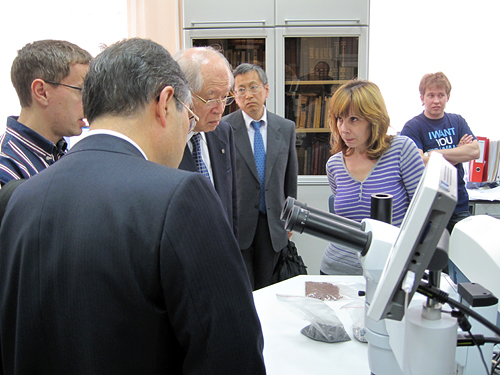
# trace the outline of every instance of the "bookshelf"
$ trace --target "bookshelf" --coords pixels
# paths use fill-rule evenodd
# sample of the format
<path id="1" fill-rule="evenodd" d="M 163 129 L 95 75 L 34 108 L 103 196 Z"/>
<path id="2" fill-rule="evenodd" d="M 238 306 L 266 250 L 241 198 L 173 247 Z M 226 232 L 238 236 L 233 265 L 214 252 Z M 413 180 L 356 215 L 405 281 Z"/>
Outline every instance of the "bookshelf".
<path id="1" fill-rule="evenodd" d="M 193 46 L 197 47 L 202 46 L 211 46 L 223 53 L 230 63 L 233 68 L 242 63 L 250 63 L 261 66 L 265 71 L 265 38 L 236 38 L 234 39 L 224 38 L 212 39 L 195 39 L 193 42 Z"/>
<path id="2" fill-rule="evenodd" d="M 325 165 L 330 155 L 330 130 L 327 122 L 328 116 L 328 101 L 340 85 L 358 76 L 358 59 L 359 37 L 285 37 L 285 117 L 296 123 L 297 143 L 297 153 L 299 161 L 299 174 L 306 175 L 326 175 Z"/>
<path id="3" fill-rule="evenodd" d="M 224 55 L 231 65 L 234 68 L 243 63 L 249 63 L 260 66 L 266 71 L 265 61 L 266 39 L 264 38 L 210 38 L 206 39 L 193 39 L 193 46 L 196 47 L 210 46 L 218 50 Z M 224 115 L 234 112 L 238 109 L 236 102 L 234 102 L 224 110 Z"/>

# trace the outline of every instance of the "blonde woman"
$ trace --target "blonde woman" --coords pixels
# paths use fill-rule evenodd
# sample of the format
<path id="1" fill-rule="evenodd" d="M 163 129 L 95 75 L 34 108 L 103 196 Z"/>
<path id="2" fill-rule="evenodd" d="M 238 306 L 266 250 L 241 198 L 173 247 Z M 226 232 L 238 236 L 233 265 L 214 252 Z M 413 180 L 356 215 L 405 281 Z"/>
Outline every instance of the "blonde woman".
<path id="1" fill-rule="evenodd" d="M 424 164 L 413 141 L 405 136 L 391 136 L 387 134 L 390 122 L 384 100 L 378 86 L 371 82 L 362 80 L 353 80 L 341 86 L 330 100 L 328 121 L 332 134 L 332 155 L 326 165 L 327 174 L 334 199 L 334 209 L 336 214 L 357 221 L 370 217 L 371 195 L 377 193 L 391 194 L 393 198 L 393 225 L 399 226 L 402 221 L 422 175 L 424 168 Z M 320 269 L 322 274 L 342 274 L 353 275 L 362 274 L 357 253 L 341 246 L 330 243 L 325 250 Z"/>

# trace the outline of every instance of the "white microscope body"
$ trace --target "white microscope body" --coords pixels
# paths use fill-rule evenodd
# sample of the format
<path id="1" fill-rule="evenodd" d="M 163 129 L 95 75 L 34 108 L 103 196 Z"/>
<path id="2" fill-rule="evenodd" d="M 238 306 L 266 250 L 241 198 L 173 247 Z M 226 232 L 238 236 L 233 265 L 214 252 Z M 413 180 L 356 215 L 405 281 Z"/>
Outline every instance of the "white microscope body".
<path id="1" fill-rule="evenodd" d="M 456 319 L 445 314 L 433 321 L 422 317 L 423 305 L 426 297 L 415 295 L 410 304 L 402 321 L 383 319 L 377 321 L 367 316 L 365 322 L 366 336 L 369 343 L 368 355 L 371 372 L 376 375 L 395 375 L 399 374 L 426 375 L 434 374 L 473 375 L 487 373 L 477 347 L 456 347 L 457 331 Z M 450 238 L 450 258 L 467 279 L 483 286 L 496 296 L 500 296 L 500 246 L 497 241 L 500 231 L 500 220 L 484 215 L 468 217 L 457 224 Z M 373 299 L 392 246 L 398 234 L 398 229 L 387 224 L 373 220 L 367 220 L 366 230 L 381 234 L 381 239 L 376 235 L 372 237 L 372 244 L 366 256 L 360 258 L 363 268 L 366 281 L 366 298 L 368 310 Z M 497 325 L 499 305 L 475 308 L 476 311 L 491 322 Z M 460 297 L 457 292 L 457 287 L 448 275 L 443 275 L 441 288 L 455 300 L 460 301 Z M 495 336 L 492 332 L 474 319 L 470 318 L 473 334 L 481 334 L 485 336 Z M 486 363 L 491 358 L 494 344 L 488 343 L 481 348 Z"/>

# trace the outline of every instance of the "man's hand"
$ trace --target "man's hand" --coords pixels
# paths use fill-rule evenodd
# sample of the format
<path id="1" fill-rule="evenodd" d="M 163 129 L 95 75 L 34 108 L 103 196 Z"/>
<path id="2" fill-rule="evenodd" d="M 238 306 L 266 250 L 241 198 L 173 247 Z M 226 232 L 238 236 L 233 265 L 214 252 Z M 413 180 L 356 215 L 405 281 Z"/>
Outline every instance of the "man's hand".
<path id="1" fill-rule="evenodd" d="M 463 146 L 464 145 L 471 144 L 473 140 L 473 136 L 471 135 L 465 134 L 461 139 L 457 147 Z"/>

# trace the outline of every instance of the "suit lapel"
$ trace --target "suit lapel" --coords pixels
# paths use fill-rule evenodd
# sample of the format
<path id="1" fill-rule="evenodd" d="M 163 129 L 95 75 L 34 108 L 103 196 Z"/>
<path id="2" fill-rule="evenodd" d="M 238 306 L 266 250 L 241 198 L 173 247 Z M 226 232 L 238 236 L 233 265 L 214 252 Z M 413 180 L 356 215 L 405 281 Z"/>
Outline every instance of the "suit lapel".
<path id="1" fill-rule="evenodd" d="M 280 135 L 280 130 L 279 126 L 272 118 L 272 114 L 268 111 L 267 136 L 266 158 L 266 162 L 265 185 L 269 182 L 273 167 L 277 159 L 279 151 L 281 147 L 282 138 Z"/>
<path id="2" fill-rule="evenodd" d="M 183 157 L 179 166 L 179 169 L 185 170 L 187 171 L 198 172 L 194 159 L 188 145 L 186 144 Z"/>
<path id="3" fill-rule="evenodd" d="M 207 145 L 209 152 L 211 164 L 212 173 L 214 180 L 214 185 L 217 189 L 219 181 L 221 180 L 221 173 L 226 173 L 225 158 L 225 154 L 227 151 L 228 145 L 223 140 L 219 138 L 218 134 L 217 129 L 213 131 L 205 134 L 207 141 Z"/>

